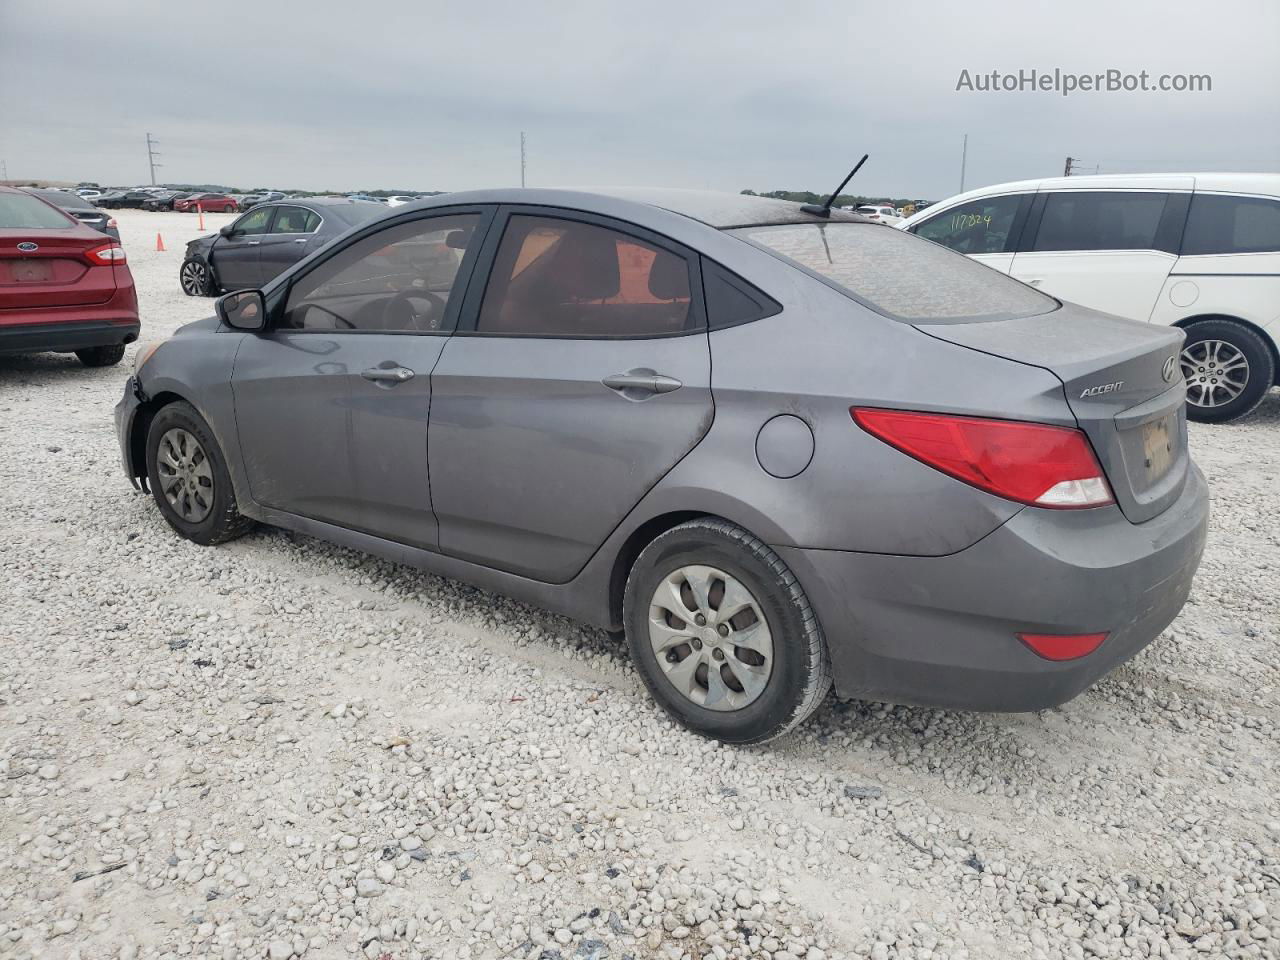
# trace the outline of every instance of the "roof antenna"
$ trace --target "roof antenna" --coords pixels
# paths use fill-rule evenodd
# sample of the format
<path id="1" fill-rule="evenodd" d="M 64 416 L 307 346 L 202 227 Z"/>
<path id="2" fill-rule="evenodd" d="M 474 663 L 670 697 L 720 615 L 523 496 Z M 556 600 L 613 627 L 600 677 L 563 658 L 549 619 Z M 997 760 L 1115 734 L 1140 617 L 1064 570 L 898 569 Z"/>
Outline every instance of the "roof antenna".
<path id="1" fill-rule="evenodd" d="M 829 219 L 832 204 L 847 184 L 859 170 L 868 158 L 869 154 L 864 154 L 857 164 L 836 189 L 821 205 L 815 204 L 806 204 L 801 206 L 802 211 Z"/>

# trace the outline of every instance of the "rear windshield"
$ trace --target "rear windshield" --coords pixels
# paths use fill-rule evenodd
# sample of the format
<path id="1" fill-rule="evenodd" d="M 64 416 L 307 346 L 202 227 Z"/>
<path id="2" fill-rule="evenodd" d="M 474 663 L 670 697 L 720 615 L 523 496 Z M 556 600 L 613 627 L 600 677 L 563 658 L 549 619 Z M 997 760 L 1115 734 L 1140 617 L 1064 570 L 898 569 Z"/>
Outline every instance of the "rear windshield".
<path id="1" fill-rule="evenodd" d="M 35 197 L 21 193 L 0 193 L 0 229 L 64 229 L 72 225 L 67 216 Z"/>
<path id="2" fill-rule="evenodd" d="M 871 309 L 903 322 L 946 323 L 978 322 L 1047 313 L 1059 307 L 1057 301 L 1001 273 L 936 244 L 884 225 L 848 223 L 799 224 L 740 228 L 729 231 L 834 284 Z"/>

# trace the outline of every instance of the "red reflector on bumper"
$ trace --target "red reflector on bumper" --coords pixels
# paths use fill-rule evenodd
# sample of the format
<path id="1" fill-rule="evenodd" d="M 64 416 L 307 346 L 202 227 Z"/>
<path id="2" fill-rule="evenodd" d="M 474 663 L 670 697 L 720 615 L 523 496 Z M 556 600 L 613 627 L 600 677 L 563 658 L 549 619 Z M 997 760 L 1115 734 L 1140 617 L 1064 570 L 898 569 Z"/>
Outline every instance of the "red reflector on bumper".
<path id="1" fill-rule="evenodd" d="M 1109 634 L 1100 633 L 1077 635 L 1059 635 L 1017 634 L 1018 638 L 1040 656 L 1051 661 L 1063 661 L 1081 658 L 1095 651 L 1104 641 Z"/>

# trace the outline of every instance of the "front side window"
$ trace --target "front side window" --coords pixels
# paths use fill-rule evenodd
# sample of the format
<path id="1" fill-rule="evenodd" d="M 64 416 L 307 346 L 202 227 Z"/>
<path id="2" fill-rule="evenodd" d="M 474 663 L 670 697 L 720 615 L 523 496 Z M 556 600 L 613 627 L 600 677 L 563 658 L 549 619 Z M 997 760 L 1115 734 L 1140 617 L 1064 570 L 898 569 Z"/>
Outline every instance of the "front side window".
<path id="1" fill-rule="evenodd" d="M 233 228 L 234 234 L 253 235 L 263 234 L 267 232 L 273 210 L 269 207 L 256 209 L 237 220 Z"/>
<path id="2" fill-rule="evenodd" d="M 953 323 L 1004 319 L 1045 313 L 1057 308 L 1057 301 L 991 268 L 902 231 L 874 223 L 815 223 L 741 228 L 729 231 L 833 282 L 875 311 L 906 322 Z"/>
<path id="3" fill-rule="evenodd" d="M 1066 191 L 1049 193 L 1033 247 L 1035 251 L 1146 250 L 1155 249 L 1155 238 L 1167 199 L 1167 194 L 1147 192 L 1085 192 Z"/>
<path id="4" fill-rule="evenodd" d="M 1261 198 L 1198 194 L 1192 197 L 1182 245 L 1182 255 L 1201 255 L 1270 252 L 1280 252 L 1280 201 Z"/>
<path id="5" fill-rule="evenodd" d="M 319 227 L 321 220 L 318 214 L 304 208 L 292 206 L 275 207 L 275 218 L 271 227 L 271 233 L 281 234 L 286 233 L 293 234 L 312 233 Z"/>
<path id="6" fill-rule="evenodd" d="M 618 337 L 650 337 L 682 333 L 692 329 L 689 267 L 685 258 L 626 234 L 600 226 L 576 221 L 523 215 L 510 217 L 495 259 L 477 323 L 478 332 L 504 335 L 579 338 Z"/>
<path id="7" fill-rule="evenodd" d="M 463 257 L 473 242 L 480 215 L 476 214 L 455 214 L 403 222 L 377 231 L 337 253 L 300 278 L 290 289 L 280 327 L 309 330 L 435 333 L 444 329 L 447 309 Z"/>
<path id="8" fill-rule="evenodd" d="M 1010 235 L 1021 198 L 1018 194 L 976 199 L 947 210 L 918 225 L 913 232 L 917 235 L 967 255 L 1010 252 Z"/>

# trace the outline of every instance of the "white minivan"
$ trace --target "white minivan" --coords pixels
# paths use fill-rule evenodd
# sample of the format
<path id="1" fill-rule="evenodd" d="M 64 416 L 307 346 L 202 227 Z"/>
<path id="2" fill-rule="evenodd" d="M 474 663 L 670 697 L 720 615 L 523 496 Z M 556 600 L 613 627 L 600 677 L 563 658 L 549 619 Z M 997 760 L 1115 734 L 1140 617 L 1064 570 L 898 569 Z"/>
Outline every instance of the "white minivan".
<path id="1" fill-rule="evenodd" d="M 1188 333 L 1180 362 L 1188 386 L 1188 417 L 1218 423 L 1250 413 L 1277 380 L 1280 359 L 1280 174 L 1197 173 L 1085 176 L 1006 183 L 971 191 L 929 206 L 896 226 L 968 255 L 1056 297 L 1124 317 L 1181 327 Z"/>

